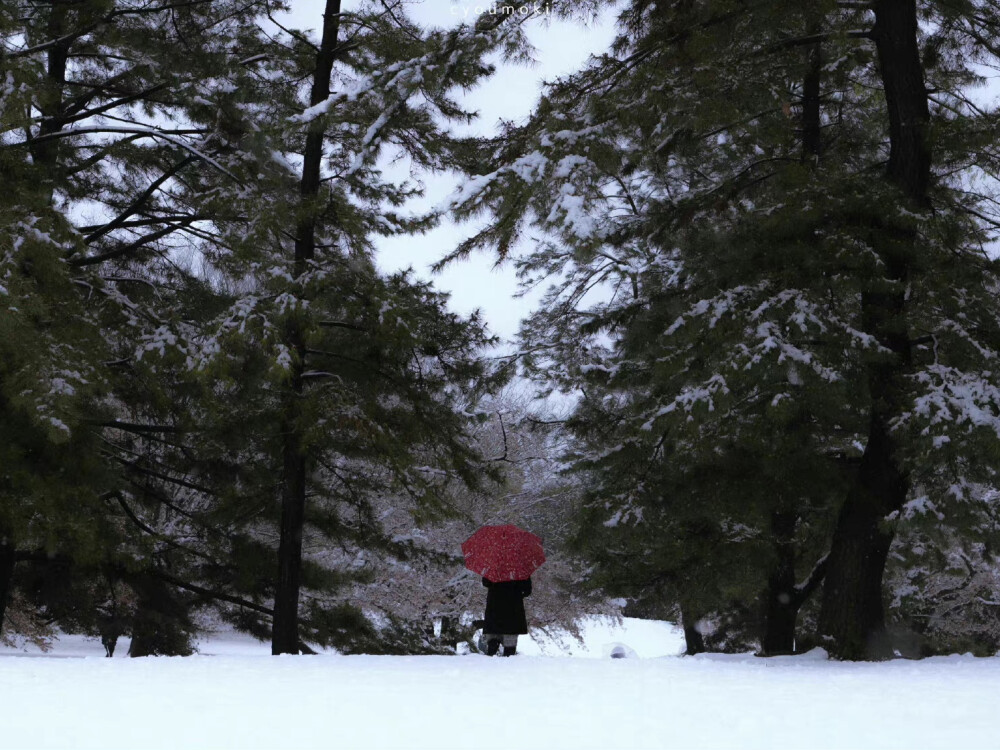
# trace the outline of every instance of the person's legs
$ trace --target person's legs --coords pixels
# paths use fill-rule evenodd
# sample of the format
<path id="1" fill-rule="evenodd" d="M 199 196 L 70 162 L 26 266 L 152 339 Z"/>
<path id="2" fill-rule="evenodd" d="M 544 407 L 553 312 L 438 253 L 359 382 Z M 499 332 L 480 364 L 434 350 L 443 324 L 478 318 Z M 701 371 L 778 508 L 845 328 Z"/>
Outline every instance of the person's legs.
<path id="1" fill-rule="evenodd" d="M 502 636 L 498 634 L 488 633 L 484 632 L 482 638 L 487 644 L 486 653 L 489 656 L 493 656 L 497 654 L 501 646 Z"/>
<path id="2" fill-rule="evenodd" d="M 503 635 L 503 656 L 513 656 L 516 652 L 517 641 L 518 637 L 517 634 L 511 635 Z"/>

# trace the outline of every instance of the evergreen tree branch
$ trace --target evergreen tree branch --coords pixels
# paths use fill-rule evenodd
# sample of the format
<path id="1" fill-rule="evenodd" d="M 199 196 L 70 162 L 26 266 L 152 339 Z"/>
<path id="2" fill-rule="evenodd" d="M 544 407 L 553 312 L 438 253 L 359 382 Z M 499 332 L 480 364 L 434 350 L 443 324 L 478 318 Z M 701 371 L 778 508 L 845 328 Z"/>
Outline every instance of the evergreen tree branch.
<path id="1" fill-rule="evenodd" d="M 793 598 L 793 602 L 796 607 L 800 607 L 819 586 L 825 578 L 828 568 L 829 554 L 826 554 L 817 562 L 807 579 L 795 586 Z"/>
<path id="2" fill-rule="evenodd" d="M 124 465 L 130 470 L 143 475 L 159 479 L 165 482 L 201 492 L 211 496 L 216 496 L 218 493 L 209 488 L 175 477 L 138 466 L 136 461 L 131 461 L 124 459 L 119 456 L 113 456 L 113 459 Z"/>
<path id="3" fill-rule="evenodd" d="M 147 573 L 160 580 L 209 599 L 227 602 L 269 617 L 274 616 L 271 609 L 253 602 L 236 596 L 213 590 L 185 581 L 161 570 L 151 568 Z"/>
<path id="4" fill-rule="evenodd" d="M 177 214 L 164 216 L 152 216 L 148 218 L 128 220 L 121 223 L 117 228 L 134 228 L 159 225 L 170 223 L 207 221 L 219 218 L 206 214 Z M 108 225 L 103 223 L 76 227 L 76 231 L 83 233 L 93 232 L 101 229 Z M 243 221 L 246 217 L 232 217 L 232 221 Z"/>
<path id="5" fill-rule="evenodd" d="M 214 564 L 217 564 L 214 558 L 207 554 L 194 549 L 175 541 L 153 529 L 140 519 L 130 507 L 120 492 L 109 493 L 116 500 L 127 516 L 136 527 L 170 547 L 209 561 Z"/>
<path id="6" fill-rule="evenodd" d="M 784 49 L 794 48 L 800 46 L 809 46 L 828 41 L 835 35 L 828 32 L 823 32 L 794 38 L 785 39 L 772 45 L 765 50 L 765 53 L 772 53 Z M 856 39 L 873 40 L 872 32 L 867 30 L 852 30 L 845 33 L 848 38 Z"/>
<path id="7" fill-rule="evenodd" d="M 96 22 L 70 33 L 30 47 L 18 50 L 5 52 L 7 53 L 2 56 L 8 59 L 17 59 L 30 56 L 56 48 L 70 45 L 76 40 L 97 29 L 107 22 L 107 16 Z"/>
<path id="8" fill-rule="evenodd" d="M 98 264 L 127 255 L 171 234 L 181 229 L 181 225 L 170 225 L 130 243 L 118 247 L 113 250 L 94 256 L 87 256 L 80 258 L 71 258 L 67 263 L 73 267 L 83 267 Z"/>
<path id="9" fill-rule="evenodd" d="M 168 84 L 161 83 L 141 91 L 106 103 L 92 109 L 81 109 L 71 114 L 61 114 L 58 119 L 64 125 L 93 117 L 133 102 L 140 101 L 148 101 L 152 95 L 168 89 Z"/>
<path id="10" fill-rule="evenodd" d="M 150 197 L 168 180 L 180 172 L 183 168 L 196 161 L 197 157 L 191 155 L 178 162 L 150 184 L 143 192 L 139 194 L 125 210 L 105 225 L 87 235 L 84 239 L 85 243 L 90 244 L 107 234 L 122 226 L 124 222 L 136 214 Z"/>
<path id="11" fill-rule="evenodd" d="M 95 426 L 111 428 L 138 433 L 158 432 L 163 433 L 180 433 L 181 429 L 175 426 L 130 423 L 114 420 L 110 421 L 86 421 L 83 423 Z"/>
<path id="12" fill-rule="evenodd" d="M 186 135 L 205 135 L 207 130 L 199 128 L 183 128 L 166 130 L 149 127 L 138 127 L 122 126 L 118 127 L 100 126 L 92 127 L 70 128 L 47 133 L 31 138 L 26 142 L 0 144 L 0 149 L 20 148 L 26 145 L 31 147 L 54 140 L 86 134 L 104 134 L 121 133 L 161 139 L 189 152 L 196 157 L 212 166 L 238 183 L 243 183 L 214 159 L 183 140 L 173 136 Z"/>

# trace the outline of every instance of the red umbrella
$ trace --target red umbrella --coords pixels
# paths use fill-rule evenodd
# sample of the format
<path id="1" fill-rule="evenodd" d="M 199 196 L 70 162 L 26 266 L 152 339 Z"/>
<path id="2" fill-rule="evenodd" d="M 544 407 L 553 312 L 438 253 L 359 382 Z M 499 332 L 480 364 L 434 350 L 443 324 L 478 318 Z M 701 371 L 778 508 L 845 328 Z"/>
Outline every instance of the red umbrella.
<path id="1" fill-rule="evenodd" d="M 545 562 L 542 540 L 537 536 L 514 525 L 483 526 L 461 545 L 467 568 L 495 583 L 508 580 L 521 580 L 529 578 L 535 570 Z"/>

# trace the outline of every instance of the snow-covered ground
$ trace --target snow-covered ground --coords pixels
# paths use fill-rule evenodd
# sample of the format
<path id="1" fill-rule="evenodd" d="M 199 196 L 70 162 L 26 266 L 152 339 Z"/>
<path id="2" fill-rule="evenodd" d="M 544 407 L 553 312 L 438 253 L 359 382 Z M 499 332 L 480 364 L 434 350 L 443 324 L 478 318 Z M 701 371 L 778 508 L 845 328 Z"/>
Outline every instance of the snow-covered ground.
<path id="1" fill-rule="evenodd" d="M 276 748 L 288 749 L 449 748 L 528 750 L 535 748 L 908 748 L 1000 748 L 996 708 L 1000 687 L 1000 658 L 951 657 L 877 664 L 848 664 L 825 661 L 821 654 L 770 659 L 741 656 L 678 657 L 681 636 L 667 623 L 626 620 L 620 627 L 603 620 L 587 623 L 583 645 L 567 640 L 568 652 L 559 650 L 550 638 L 523 643 L 515 658 L 338 656 L 270 657 L 266 646 L 231 635 L 202 643 L 200 655 L 186 658 L 124 659 L 127 642 L 119 643 L 123 658 L 105 659 L 99 642 L 69 637 L 47 655 L 6 649 L 0 652 L 0 748 Z M 605 656 L 616 642 L 634 650 L 635 658 L 612 659 Z"/>

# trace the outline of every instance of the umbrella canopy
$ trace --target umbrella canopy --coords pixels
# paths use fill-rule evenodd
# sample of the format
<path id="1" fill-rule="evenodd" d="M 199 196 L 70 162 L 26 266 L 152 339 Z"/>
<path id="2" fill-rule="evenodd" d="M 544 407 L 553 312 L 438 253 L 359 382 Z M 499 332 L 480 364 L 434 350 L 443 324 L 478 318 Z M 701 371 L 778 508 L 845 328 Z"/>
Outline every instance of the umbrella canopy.
<path id="1" fill-rule="evenodd" d="M 467 568 L 495 583 L 511 580 L 523 580 L 529 578 L 535 570 L 545 562 L 542 540 L 537 536 L 514 525 L 483 526 L 461 545 Z"/>

